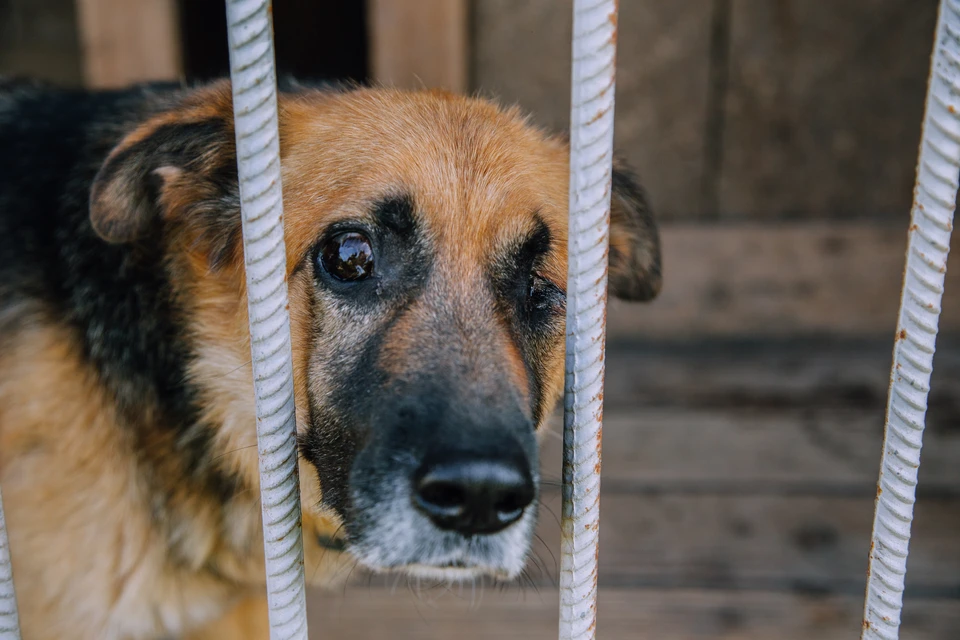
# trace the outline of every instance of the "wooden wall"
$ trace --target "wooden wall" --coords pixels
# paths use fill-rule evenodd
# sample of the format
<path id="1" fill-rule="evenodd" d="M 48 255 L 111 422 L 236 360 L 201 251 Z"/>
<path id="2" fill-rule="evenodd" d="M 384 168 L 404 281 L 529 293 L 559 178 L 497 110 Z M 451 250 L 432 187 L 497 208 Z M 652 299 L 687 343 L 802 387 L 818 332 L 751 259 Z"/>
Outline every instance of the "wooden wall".
<path id="1" fill-rule="evenodd" d="M 759 220 L 876 217 L 904 219 L 909 207 L 937 0 L 633 0 L 620 3 L 616 139 L 619 148 L 643 175 L 658 211 L 665 220 Z M 566 128 L 568 119 L 571 0 L 474 0 L 472 77 L 475 88 L 526 108 L 547 127 Z"/>
<path id="2" fill-rule="evenodd" d="M 79 54 L 79 39 L 75 6 L 72 0 L 0 0 L 0 74 L 17 74 L 39 77 L 70 85 L 79 85 L 82 81 L 82 69 Z"/>

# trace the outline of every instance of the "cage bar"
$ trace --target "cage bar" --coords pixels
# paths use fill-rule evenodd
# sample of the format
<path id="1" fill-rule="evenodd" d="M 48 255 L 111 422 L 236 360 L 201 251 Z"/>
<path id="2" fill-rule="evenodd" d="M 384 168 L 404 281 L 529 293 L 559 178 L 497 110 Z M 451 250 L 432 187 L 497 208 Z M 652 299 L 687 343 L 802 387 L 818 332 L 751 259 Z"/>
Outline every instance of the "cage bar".
<path id="1" fill-rule="evenodd" d="M 613 147 L 617 2 L 613 0 L 575 0 L 573 19 L 568 256 L 563 454 L 563 488 L 559 639 L 582 640 L 596 637 L 599 537 L 599 506 L 607 278 Z"/>
<path id="2" fill-rule="evenodd" d="M 922 133 L 898 324 L 896 333 L 870 553 L 861 640 L 896 640 L 899 636 L 904 585 L 922 440 L 955 206 L 960 178 L 960 39 L 960 4 L 955 0 L 941 0 Z"/>
<path id="3" fill-rule="evenodd" d="M 11 561 L 2 500 L 2 494 L 0 494 L 0 640 L 19 640 L 20 636 L 18 612 L 13 580 Z"/>
<path id="4" fill-rule="evenodd" d="M 267 591 L 271 640 L 307 639 L 307 630 L 293 376 L 283 223 L 276 80 L 270 0 L 226 0 L 240 195 L 253 376 L 256 399 L 256 416 Z"/>

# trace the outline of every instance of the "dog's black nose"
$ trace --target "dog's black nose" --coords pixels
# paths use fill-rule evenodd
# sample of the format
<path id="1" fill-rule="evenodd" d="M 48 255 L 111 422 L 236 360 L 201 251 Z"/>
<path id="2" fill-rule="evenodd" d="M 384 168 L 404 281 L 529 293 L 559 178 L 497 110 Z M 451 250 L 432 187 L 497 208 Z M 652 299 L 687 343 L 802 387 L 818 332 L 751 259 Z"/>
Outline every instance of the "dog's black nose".
<path id="1" fill-rule="evenodd" d="M 527 464 L 521 459 L 511 460 L 480 458 L 425 462 L 414 477 L 414 502 L 417 508 L 426 515 L 441 529 L 459 532 L 464 535 L 489 534 L 499 531 L 518 520 L 535 496 L 535 487 Z"/>

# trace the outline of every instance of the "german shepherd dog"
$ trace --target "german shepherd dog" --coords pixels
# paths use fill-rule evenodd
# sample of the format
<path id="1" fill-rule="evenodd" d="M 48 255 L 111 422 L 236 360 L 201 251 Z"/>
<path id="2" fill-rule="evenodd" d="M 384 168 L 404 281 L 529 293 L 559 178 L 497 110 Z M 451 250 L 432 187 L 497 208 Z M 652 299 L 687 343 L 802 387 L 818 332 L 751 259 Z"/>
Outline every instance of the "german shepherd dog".
<path id="1" fill-rule="evenodd" d="M 254 409 L 230 84 L 225 81 L 192 88 L 149 86 L 104 93 L 60 90 L 25 81 L 0 80 L 0 476 L 23 631 L 26 640 L 200 637 L 262 638 L 264 573 Z M 484 100 L 431 91 L 303 88 L 285 86 L 279 98 L 286 243 L 307 574 L 316 583 L 331 584 L 353 568 L 454 580 L 515 578 L 524 566 L 535 522 L 539 483 L 537 433 L 562 392 L 568 196 L 568 144 L 530 125 L 519 113 Z M 650 300 L 661 288 L 659 242 L 643 193 L 629 172 L 617 165 L 613 180 L 609 291 L 627 300 Z"/>

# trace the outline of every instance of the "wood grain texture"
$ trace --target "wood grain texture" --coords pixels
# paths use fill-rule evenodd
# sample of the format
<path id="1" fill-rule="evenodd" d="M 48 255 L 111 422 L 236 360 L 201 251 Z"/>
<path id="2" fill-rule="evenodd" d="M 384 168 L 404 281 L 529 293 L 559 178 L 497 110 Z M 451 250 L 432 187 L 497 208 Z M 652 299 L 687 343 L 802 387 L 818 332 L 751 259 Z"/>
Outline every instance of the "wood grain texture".
<path id="1" fill-rule="evenodd" d="M 175 80 L 181 76 L 181 56 L 176 1 L 172 0 L 76 0 L 83 59 L 84 78 L 87 86 L 95 88 L 115 88 L 137 82 L 155 80 Z"/>
<path id="2" fill-rule="evenodd" d="M 0 0 L 0 76 L 5 74 L 34 77 L 72 86 L 81 85 L 82 79 L 74 0 Z"/>
<path id="3" fill-rule="evenodd" d="M 892 337 L 895 329 L 905 255 L 908 219 L 906 210 L 897 224 L 878 225 L 867 223 L 773 223 L 765 225 L 728 225 L 668 226 L 663 229 L 664 286 L 660 297 L 649 304 L 625 304 L 613 299 L 608 316 L 608 333 L 612 339 L 626 337 L 663 339 L 702 336 L 780 336 L 828 334 L 851 337 L 872 336 Z M 955 253 L 948 268 L 940 331 L 948 333 L 960 327 L 960 259 Z"/>
<path id="4" fill-rule="evenodd" d="M 613 344 L 608 355 L 604 429 L 600 576 L 609 585 L 637 587 L 799 590 L 854 594 L 862 593 L 878 466 L 889 363 L 888 343 L 835 344 L 758 342 L 751 345 L 661 346 L 622 349 Z M 960 358 L 955 343 L 943 343 L 936 364 L 935 393 L 931 398 L 908 579 L 915 594 L 960 596 L 960 551 L 952 541 L 960 537 Z M 555 515 L 559 507 L 560 429 L 556 415 L 541 452 L 545 487 L 539 536 L 554 554 L 560 542 Z M 541 549 L 539 556 L 549 562 L 553 556 Z"/>
<path id="5" fill-rule="evenodd" d="M 847 0 L 838 3 L 792 0 L 692 0 L 685 2 L 637 0 L 620 3 L 616 143 L 646 181 L 655 207 L 666 220 L 727 219 L 893 218 L 907 212 L 911 197 L 937 0 Z M 547 126 L 564 130 L 568 125 L 570 0 L 475 0 L 474 88 L 519 104 Z M 728 44 L 711 37 L 711 18 L 715 5 L 729 3 Z M 711 79 L 722 78 L 720 95 L 711 96 Z"/>
<path id="6" fill-rule="evenodd" d="M 461 93 L 468 88 L 468 0 L 367 0 L 369 25 L 371 70 L 374 81 L 386 85 L 407 88 L 441 88 Z"/>
<path id="7" fill-rule="evenodd" d="M 759 591 L 740 592 L 684 589 L 663 591 L 605 588 L 600 584 L 598 637 L 610 640 L 847 640 L 858 636 L 862 606 L 862 597 L 775 593 Z M 441 588 L 421 588 L 401 582 L 393 592 L 390 587 L 358 585 L 348 588 L 345 594 L 314 594 L 308 607 L 312 639 L 363 640 L 386 638 L 393 640 L 552 640 L 557 637 L 558 591 L 546 588 L 537 591 L 512 588 L 503 593 L 489 586 L 474 596 L 469 586 L 448 592 Z M 960 620 L 960 608 L 954 600 L 912 601 L 908 594 L 901 637 L 912 640 L 955 640 Z"/>
<path id="8" fill-rule="evenodd" d="M 720 202 L 721 215 L 748 219 L 900 216 L 910 207 L 937 7 L 937 0 L 845 0 L 841 2 L 811 2 L 807 0 L 732 0 L 732 31 Z"/>
<path id="9" fill-rule="evenodd" d="M 700 495 L 603 492 L 600 531 L 600 583 L 620 587 L 668 589 L 687 588 L 833 593 L 855 596 L 863 593 L 874 503 L 870 494 L 857 498 L 739 495 Z M 906 586 L 918 597 L 959 597 L 960 591 L 960 551 L 955 543 L 960 534 L 960 501 L 955 497 L 922 499 L 917 503 Z M 551 585 L 557 576 L 552 561 L 559 548 L 559 527 L 550 512 L 543 513 L 539 530 L 541 541 L 533 549 L 539 556 L 528 572 L 536 583 Z M 557 514 L 561 508 L 558 490 L 545 494 L 543 504 Z"/>
<path id="10" fill-rule="evenodd" d="M 793 494 L 873 498 L 876 483 L 889 378 L 891 344 L 885 340 L 869 341 L 808 339 L 785 342 L 679 342 L 626 345 L 613 342 L 608 345 L 605 397 L 604 450 L 604 488 L 621 491 L 727 495 Z M 960 343 L 942 338 L 936 357 L 925 432 L 921 492 L 960 488 Z M 555 480 L 559 478 L 561 418 L 553 415 L 542 456 L 545 475 Z"/>
<path id="11" fill-rule="evenodd" d="M 706 111 L 711 0 L 687 0 L 683 2 L 641 1 L 620 2 L 618 38 L 615 147 L 639 173 L 648 188 L 655 208 L 665 220 L 698 215 Z M 531 112 L 534 121 L 559 132 L 569 128 L 570 82 L 570 43 L 572 24 L 572 0 L 477 0 L 474 4 L 473 88 Z"/>

